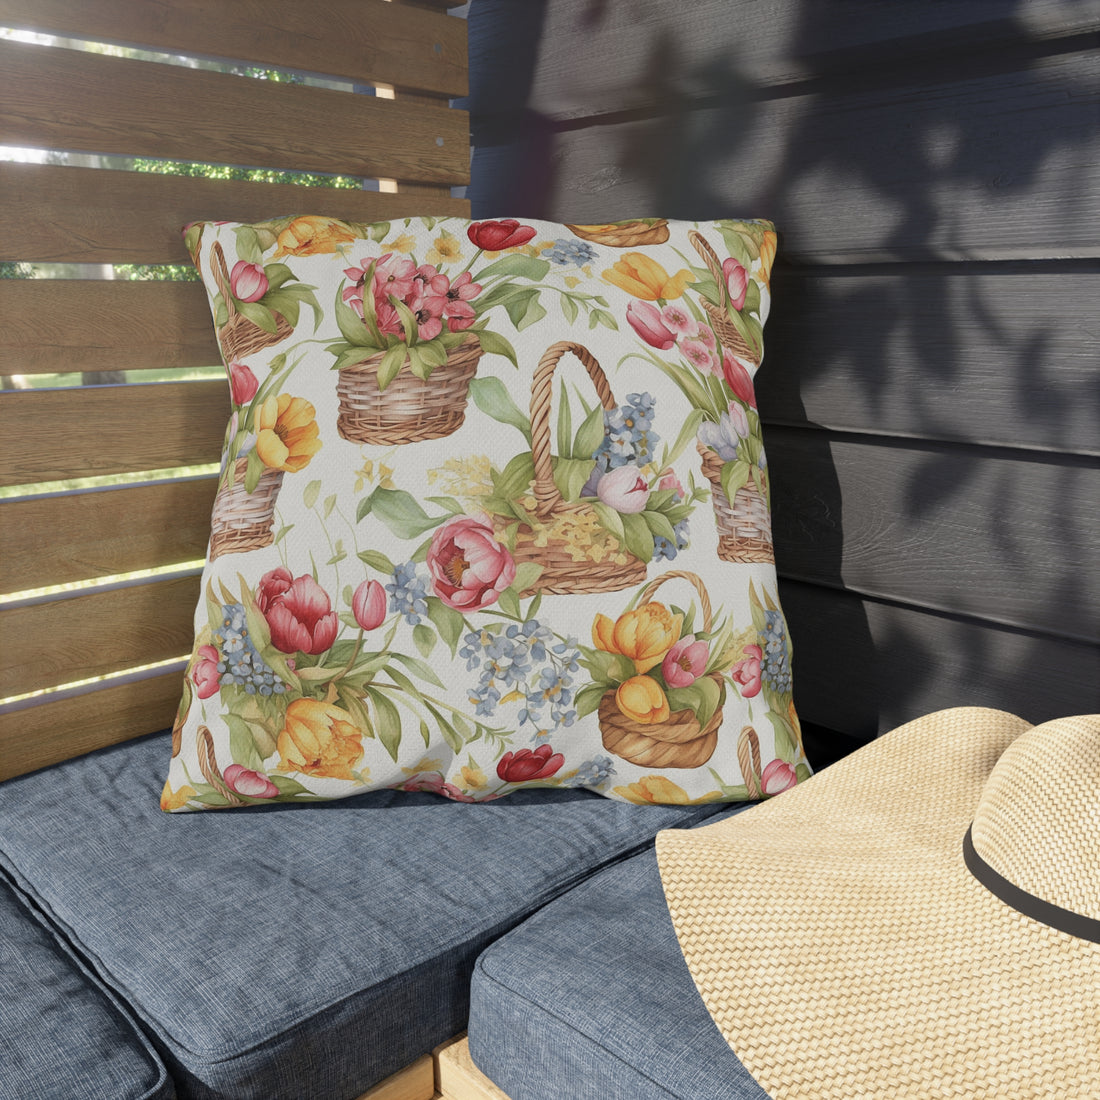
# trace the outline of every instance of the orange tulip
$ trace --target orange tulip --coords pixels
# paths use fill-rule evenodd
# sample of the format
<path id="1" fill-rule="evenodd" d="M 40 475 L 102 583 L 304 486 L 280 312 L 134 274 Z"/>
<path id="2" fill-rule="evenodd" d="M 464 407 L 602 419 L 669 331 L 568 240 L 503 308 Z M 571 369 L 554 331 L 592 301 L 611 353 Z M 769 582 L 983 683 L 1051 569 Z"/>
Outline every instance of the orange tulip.
<path id="1" fill-rule="evenodd" d="M 683 269 L 671 277 L 659 263 L 648 256 L 638 252 L 627 252 L 608 270 L 603 272 L 602 278 L 637 298 L 649 301 L 676 299 L 682 295 L 686 286 L 696 280 L 689 270 Z"/>
<path id="2" fill-rule="evenodd" d="M 760 246 L 760 255 L 761 263 L 760 274 L 765 286 L 770 289 L 770 274 L 777 250 L 777 233 L 771 230 L 766 230 L 763 235 L 763 239 Z"/>
<path id="3" fill-rule="evenodd" d="M 289 255 L 302 256 L 338 252 L 340 246 L 356 239 L 355 231 L 349 226 L 335 219 L 319 216 L 303 216 L 294 219 L 277 237 L 278 248 L 272 258 L 278 258 Z"/>
<path id="4" fill-rule="evenodd" d="M 321 447 L 314 406 L 303 398 L 282 394 L 265 399 L 258 411 L 256 418 L 257 437 L 256 450 L 265 466 L 290 472 L 297 472 L 304 468 Z"/>
<path id="5" fill-rule="evenodd" d="M 196 796 L 197 792 L 189 785 L 182 786 L 174 793 L 169 782 L 166 782 L 162 790 L 160 801 L 160 808 L 166 812 L 172 812 L 180 809 L 185 806 L 190 799 Z"/>
<path id="6" fill-rule="evenodd" d="M 626 786 L 615 787 L 612 792 L 629 802 L 642 805 L 657 804 L 689 805 L 707 803 L 722 799 L 722 793 L 718 791 L 710 792 L 697 798 L 690 798 L 685 790 L 663 775 L 648 775 Z"/>
<path id="7" fill-rule="evenodd" d="M 279 771 L 294 771 L 319 777 L 353 779 L 351 768 L 363 755 L 362 734 L 347 711 L 332 704 L 300 697 L 288 705 L 284 727 L 278 736 L 276 746 L 281 758 Z"/>
<path id="8" fill-rule="evenodd" d="M 667 721 L 670 715 L 670 707 L 666 696 L 659 683 L 650 676 L 640 675 L 631 678 L 620 684 L 616 692 L 616 702 L 621 712 L 627 717 L 641 724 L 647 725 Z"/>
<path id="9" fill-rule="evenodd" d="M 660 662 L 679 638 L 683 619 L 682 615 L 674 615 L 662 604 L 653 602 L 624 613 L 613 623 L 607 616 L 598 613 L 593 625 L 593 644 L 603 651 L 622 655 L 632 660 L 639 674 L 647 672 Z"/>

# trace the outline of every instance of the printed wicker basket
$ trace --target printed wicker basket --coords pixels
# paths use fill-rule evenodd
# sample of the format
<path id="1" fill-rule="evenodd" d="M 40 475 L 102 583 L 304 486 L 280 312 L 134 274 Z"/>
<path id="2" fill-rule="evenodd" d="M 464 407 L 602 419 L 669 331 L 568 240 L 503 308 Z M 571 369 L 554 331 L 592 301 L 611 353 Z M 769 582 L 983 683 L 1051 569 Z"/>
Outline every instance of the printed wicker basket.
<path id="1" fill-rule="evenodd" d="M 212 249 L 212 273 L 228 313 L 228 320 L 218 331 L 218 338 L 226 365 L 244 358 L 264 348 L 280 343 L 293 333 L 293 328 L 282 314 L 276 313 L 276 331 L 272 333 L 266 331 L 237 310 L 231 291 L 230 277 L 225 257 L 220 242 L 215 242 Z"/>
<path id="2" fill-rule="evenodd" d="M 749 800 L 756 800 L 762 797 L 761 779 L 762 775 L 762 761 L 758 736 L 752 725 L 746 725 L 742 730 L 738 740 L 737 755 L 739 765 L 745 784 Z"/>
<path id="3" fill-rule="evenodd" d="M 235 461 L 228 480 L 220 487 L 213 505 L 209 556 L 211 560 L 227 553 L 242 553 L 269 545 L 274 541 L 272 531 L 275 502 L 283 480 L 284 471 L 265 468 L 253 492 L 248 494 L 245 483 L 248 460 L 246 456 Z"/>
<path id="4" fill-rule="evenodd" d="M 648 564 L 621 547 L 627 562 L 577 560 L 566 541 L 545 532 L 558 516 L 568 513 L 595 515 L 591 505 L 585 501 L 566 502 L 554 481 L 551 450 L 550 421 L 553 375 L 557 365 L 566 352 L 572 352 L 585 367 L 604 409 L 611 412 L 617 405 L 605 375 L 594 356 L 582 345 L 568 341 L 560 341 L 551 346 L 542 356 L 534 374 L 530 408 L 534 470 L 535 517 L 541 529 L 535 530 L 524 524 L 518 528 L 512 553 L 516 563 L 533 562 L 543 567 L 535 583 L 520 595 L 527 596 L 539 591 L 554 593 L 574 593 L 615 591 L 645 582 Z M 494 525 L 499 535 L 510 521 L 500 516 L 494 516 Z"/>
<path id="5" fill-rule="evenodd" d="M 752 348 L 734 325 L 729 316 L 731 305 L 726 279 L 720 262 L 712 247 L 701 234 L 692 229 L 689 233 L 689 240 L 702 258 L 715 281 L 721 301 L 719 307 L 701 296 L 700 303 L 707 314 L 713 330 L 725 349 L 729 350 L 735 357 L 749 361 L 758 366 L 760 362 L 760 352 Z"/>
<path id="6" fill-rule="evenodd" d="M 705 727 L 701 725 L 694 711 L 687 709 L 672 712 L 666 722 L 642 724 L 624 715 L 617 704 L 615 689 L 609 689 L 602 697 L 597 713 L 604 747 L 610 752 L 640 766 L 658 768 L 694 768 L 702 766 L 712 756 L 717 744 L 719 727 L 722 720 L 722 706 L 718 706 Z M 700 597 L 704 630 L 710 630 L 713 622 L 711 601 L 702 581 L 695 573 L 672 570 L 653 580 L 644 590 L 638 607 L 649 603 L 660 586 L 671 579 L 678 578 L 686 580 L 694 586 Z M 721 673 L 710 673 L 710 677 L 721 684 Z"/>
<path id="7" fill-rule="evenodd" d="M 724 463 L 716 452 L 697 443 L 697 448 L 702 458 L 702 472 L 711 484 L 713 505 L 719 538 L 718 557 L 726 561 L 742 563 L 774 563 L 774 558 L 770 510 L 767 501 L 751 478 L 734 495 L 734 501 L 730 502 L 721 484 L 721 471 Z"/>
<path id="8" fill-rule="evenodd" d="M 613 247 L 625 248 L 664 243 L 670 238 L 667 219 L 648 219 L 612 223 L 579 225 L 566 223 L 566 227 L 577 236 L 583 239 Z"/>
<path id="9" fill-rule="evenodd" d="M 474 376 L 483 350 L 476 336 L 472 335 L 449 351 L 445 362 L 433 369 L 428 380 L 414 375 L 407 362 L 383 391 L 378 384 L 378 370 L 385 353 L 381 351 L 358 363 L 340 370 L 337 388 L 339 403 L 337 427 L 340 436 L 352 442 L 380 445 L 397 445 L 446 437 L 458 430 L 464 422 L 470 381 Z"/>

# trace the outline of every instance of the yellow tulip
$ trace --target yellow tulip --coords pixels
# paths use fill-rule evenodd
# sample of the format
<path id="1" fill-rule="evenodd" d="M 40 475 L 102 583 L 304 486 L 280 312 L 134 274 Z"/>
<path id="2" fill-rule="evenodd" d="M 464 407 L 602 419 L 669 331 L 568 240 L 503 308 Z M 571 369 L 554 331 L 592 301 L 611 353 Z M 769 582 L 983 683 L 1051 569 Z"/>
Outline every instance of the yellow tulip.
<path id="1" fill-rule="evenodd" d="M 766 230 L 763 235 L 763 239 L 760 246 L 760 257 L 761 263 L 760 274 L 765 286 L 770 289 L 770 274 L 777 250 L 777 233 L 771 230 Z"/>
<path id="2" fill-rule="evenodd" d="M 676 299 L 682 295 L 686 286 L 696 280 L 689 270 L 683 269 L 672 276 L 658 263 L 648 256 L 638 252 L 627 252 L 608 270 L 603 272 L 604 279 L 635 297 L 649 301 Z"/>
<path id="3" fill-rule="evenodd" d="M 606 652 L 620 654 L 632 660 L 638 673 L 645 673 L 662 661 L 665 655 L 679 638 L 683 619 L 682 615 L 674 615 L 662 604 L 653 602 L 624 613 L 614 623 L 605 615 L 598 613 L 593 625 L 593 640 L 596 647 Z"/>
<path id="4" fill-rule="evenodd" d="M 362 734 L 347 711 L 332 704 L 301 697 L 291 702 L 287 709 L 284 727 L 278 736 L 276 746 L 281 758 L 279 771 L 294 771 L 318 777 L 353 779 L 351 768 L 363 755 Z"/>
<path id="5" fill-rule="evenodd" d="M 620 684 L 616 692 L 616 702 L 621 712 L 627 717 L 641 724 L 647 725 L 667 721 L 670 715 L 669 703 L 661 686 L 652 677 L 640 675 L 631 678 Z"/>
<path id="6" fill-rule="evenodd" d="M 303 398 L 282 394 L 267 398 L 259 409 L 256 419 L 257 436 L 256 449 L 265 466 L 290 472 L 297 472 L 304 468 L 321 447 L 314 406 Z"/>
<path id="7" fill-rule="evenodd" d="M 710 792 L 697 798 L 691 799 L 685 790 L 664 776 L 658 775 L 648 775 L 637 781 L 626 786 L 615 787 L 613 792 L 625 800 L 639 805 L 658 804 L 692 805 L 707 803 L 721 799 L 722 795 L 720 791 Z"/>
<path id="8" fill-rule="evenodd" d="M 192 798 L 198 793 L 191 787 L 187 785 L 181 787 L 175 793 L 167 781 L 163 788 L 160 799 L 160 808 L 167 813 L 180 809 Z"/>
<path id="9" fill-rule="evenodd" d="M 294 219 L 277 237 L 278 248 L 272 258 L 278 258 L 289 255 L 302 256 L 338 252 L 340 246 L 356 239 L 356 233 L 351 227 L 335 219 L 321 216 L 302 216 Z"/>

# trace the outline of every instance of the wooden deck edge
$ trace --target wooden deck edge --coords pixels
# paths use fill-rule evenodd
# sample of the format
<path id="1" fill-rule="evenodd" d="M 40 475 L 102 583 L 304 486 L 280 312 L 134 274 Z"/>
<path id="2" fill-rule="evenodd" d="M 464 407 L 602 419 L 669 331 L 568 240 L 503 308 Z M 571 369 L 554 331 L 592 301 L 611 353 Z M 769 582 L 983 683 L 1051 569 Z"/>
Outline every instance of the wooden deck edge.
<path id="1" fill-rule="evenodd" d="M 433 1052 L 435 1067 L 435 1100 L 509 1100 L 508 1096 L 478 1069 L 471 1058 L 467 1036 L 463 1034 L 436 1048 Z"/>
<path id="2" fill-rule="evenodd" d="M 435 1100 L 435 1076 L 433 1055 L 425 1054 L 412 1063 L 372 1087 L 355 1100 Z"/>

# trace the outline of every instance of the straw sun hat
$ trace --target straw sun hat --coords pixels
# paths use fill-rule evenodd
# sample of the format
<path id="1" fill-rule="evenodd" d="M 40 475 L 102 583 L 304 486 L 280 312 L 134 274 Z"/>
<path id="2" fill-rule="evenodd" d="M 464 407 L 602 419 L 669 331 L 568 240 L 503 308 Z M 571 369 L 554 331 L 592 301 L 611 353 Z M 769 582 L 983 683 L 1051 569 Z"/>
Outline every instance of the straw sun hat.
<path id="1" fill-rule="evenodd" d="M 1100 1098 L 1100 715 L 1060 719 L 1035 727 L 1001 711 L 969 708 L 940 712 L 898 728 L 773 801 L 706 828 L 659 833 L 658 853 L 665 892 L 684 956 L 706 1006 L 735 1053 L 773 1099 L 851 1100 L 857 1098 Z"/>

